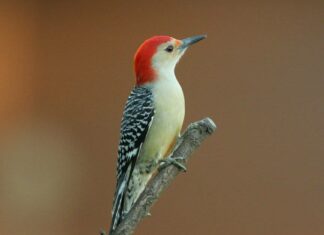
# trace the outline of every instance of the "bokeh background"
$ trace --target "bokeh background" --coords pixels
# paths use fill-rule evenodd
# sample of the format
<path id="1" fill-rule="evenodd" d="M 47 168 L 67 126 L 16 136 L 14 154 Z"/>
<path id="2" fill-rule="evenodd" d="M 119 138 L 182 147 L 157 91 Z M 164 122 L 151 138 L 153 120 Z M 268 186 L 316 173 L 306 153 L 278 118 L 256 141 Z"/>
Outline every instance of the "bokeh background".
<path id="1" fill-rule="evenodd" d="M 161 234 L 284 235 L 324 235 L 324 98 L 323 32 L 324 1 L 240 1 L 236 3 L 225 1 L 0 1 L 0 235 L 31 235 L 49 234 L 75 235 L 98 234 L 100 227 L 108 229 L 115 181 L 115 170 L 120 121 L 124 103 L 134 83 L 132 64 L 133 54 L 142 41 L 153 35 L 170 35 L 179 38 L 206 33 L 208 38 L 189 49 L 175 71 L 185 91 L 187 109 L 185 125 L 207 116 L 213 118 L 219 127 L 216 133 L 205 142 L 189 163 L 188 173 L 180 175 L 153 208 L 152 217 L 145 219 L 137 230 L 137 234 Z"/>

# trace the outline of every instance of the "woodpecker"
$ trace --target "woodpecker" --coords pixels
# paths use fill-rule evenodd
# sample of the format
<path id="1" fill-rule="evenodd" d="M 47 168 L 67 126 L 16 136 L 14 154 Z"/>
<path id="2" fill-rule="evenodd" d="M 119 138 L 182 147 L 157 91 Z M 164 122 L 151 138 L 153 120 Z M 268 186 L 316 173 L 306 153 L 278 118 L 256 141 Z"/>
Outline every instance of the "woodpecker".
<path id="1" fill-rule="evenodd" d="M 120 141 L 118 149 L 117 174 L 117 181 L 115 194 L 112 211 L 112 220 L 110 229 L 110 233 L 115 230 L 124 217 L 132 207 L 145 187 L 161 160 L 165 159 L 172 151 L 181 130 L 185 113 L 185 101 L 182 89 L 175 75 L 174 69 L 177 63 L 189 46 L 205 38 L 205 35 L 199 35 L 179 40 L 169 36 L 155 36 L 146 40 L 140 46 L 134 56 L 134 67 L 136 78 L 136 84 L 129 96 L 124 109 L 121 125 L 120 136 Z M 171 163 L 175 163 L 174 160 L 169 159 Z"/>

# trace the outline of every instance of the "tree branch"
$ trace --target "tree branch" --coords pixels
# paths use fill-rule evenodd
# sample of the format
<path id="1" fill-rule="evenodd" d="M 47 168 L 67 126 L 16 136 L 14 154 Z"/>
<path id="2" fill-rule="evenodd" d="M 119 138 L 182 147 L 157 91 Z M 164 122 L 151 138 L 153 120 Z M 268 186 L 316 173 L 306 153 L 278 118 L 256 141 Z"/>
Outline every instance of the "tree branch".
<path id="1" fill-rule="evenodd" d="M 133 234 L 137 226 L 143 218 L 147 216 L 152 205 L 157 201 L 161 194 L 175 178 L 181 171 L 173 165 L 169 165 L 160 171 L 152 178 L 139 198 L 132 208 L 120 224 L 112 234 L 113 235 L 128 235 Z M 209 117 L 204 119 L 196 122 L 189 125 L 187 129 L 184 133 L 178 140 L 177 144 L 173 152 L 172 157 L 175 158 L 184 158 L 183 163 L 186 163 L 190 156 L 196 148 L 198 148 L 202 142 L 206 137 L 210 135 L 216 130 L 216 126 L 213 121 Z"/>

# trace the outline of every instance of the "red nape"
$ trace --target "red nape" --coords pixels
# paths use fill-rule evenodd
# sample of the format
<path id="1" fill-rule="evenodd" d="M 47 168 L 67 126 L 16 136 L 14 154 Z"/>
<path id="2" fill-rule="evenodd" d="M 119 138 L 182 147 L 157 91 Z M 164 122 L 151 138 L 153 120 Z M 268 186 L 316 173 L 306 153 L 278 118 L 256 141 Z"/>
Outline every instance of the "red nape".
<path id="1" fill-rule="evenodd" d="M 136 78 L 136 85 L 142 85 L 155 79 L 155 73 L 153 69 L 151 64 L 151 60 L 156 51 L 158 46 L 161 44 L 171 40 L 172 38 L 168 36 L 155 36 L 153 37 L 148 39 L 142 43 L 135 54 L 134 61 L 134 67 Z"/>

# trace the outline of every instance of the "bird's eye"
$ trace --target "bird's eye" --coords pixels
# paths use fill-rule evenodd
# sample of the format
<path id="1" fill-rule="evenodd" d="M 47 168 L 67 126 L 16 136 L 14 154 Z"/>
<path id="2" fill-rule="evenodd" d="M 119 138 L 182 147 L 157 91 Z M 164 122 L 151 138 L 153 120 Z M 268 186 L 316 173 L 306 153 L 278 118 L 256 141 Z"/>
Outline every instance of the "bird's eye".
<path id="1" fill-rule="evenodd" d="M 172 47 L 174 46 L 170 45 L 164 50 L 170 53 L 172 52 L 174 48 Z"/>

